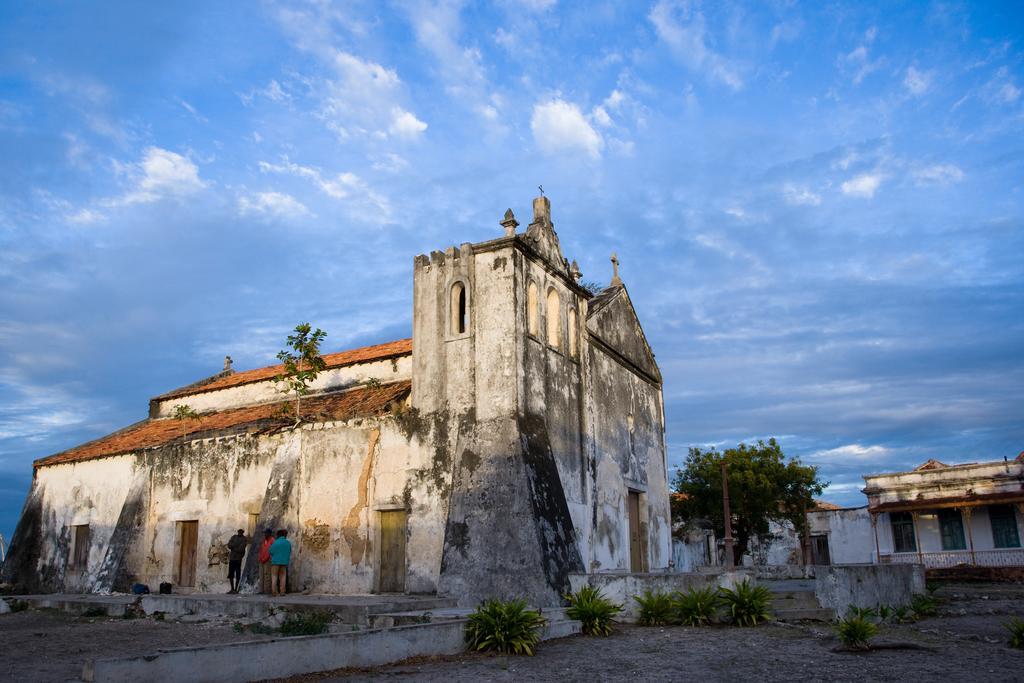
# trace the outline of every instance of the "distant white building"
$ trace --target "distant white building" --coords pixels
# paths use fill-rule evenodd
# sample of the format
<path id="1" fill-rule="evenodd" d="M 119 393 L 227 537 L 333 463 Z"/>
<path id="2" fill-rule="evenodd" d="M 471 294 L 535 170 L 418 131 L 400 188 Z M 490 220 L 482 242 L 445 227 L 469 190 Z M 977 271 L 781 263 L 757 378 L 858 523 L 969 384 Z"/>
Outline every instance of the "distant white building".
<path id="1" fill-rule="evenodd" d="M 1013 460 L 953 465 L 930 460 L 909 472 L 865 476 L 868 510 L 873 528 L 874 555 L 880 563 L 920 563 L 931 569 L 942 569 L 964 566 L 989 567 L 1023 567 L 1024 561 L 1020 531 L 1024 510 L 1024 452 Z"/>

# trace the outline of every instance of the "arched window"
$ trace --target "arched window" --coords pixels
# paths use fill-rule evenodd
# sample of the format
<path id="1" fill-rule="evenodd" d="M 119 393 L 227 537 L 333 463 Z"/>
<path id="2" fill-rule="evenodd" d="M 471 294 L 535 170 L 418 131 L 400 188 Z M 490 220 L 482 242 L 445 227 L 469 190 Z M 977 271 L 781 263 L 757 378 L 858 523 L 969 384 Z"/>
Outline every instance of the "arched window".
<path id="1" fill-rule="evenodd" d="M 538 288 L 534 282 L 530 282 L 528 286 L 527 301 L 528 332 L 532 335 L 539 336 Z"/>
<path id="2" fill-rule="evenodd" d="M 548 290 L 546 305 L 547 337 L 548 344 L 556 348 L 560 346 L 561 340 L 561 322 L 560 297 L 554 288 Z"/>
<path id="3" fill-rule="evenodd" d="M 468 311 L 465 285 L 461 282 L 457 282 L 452 286 L 450 307 L 451 313 L 451 334 L 462 334 L 466 332 L 467 328 Z"/>
<path id="4" fill-rule="evenodd" d="M 568 310 L 567 332 L 568 340 L 568 352 L 571 358 L 578 358 L 578 344 L 577 317 L 575 309 L 571 307 Z"/>

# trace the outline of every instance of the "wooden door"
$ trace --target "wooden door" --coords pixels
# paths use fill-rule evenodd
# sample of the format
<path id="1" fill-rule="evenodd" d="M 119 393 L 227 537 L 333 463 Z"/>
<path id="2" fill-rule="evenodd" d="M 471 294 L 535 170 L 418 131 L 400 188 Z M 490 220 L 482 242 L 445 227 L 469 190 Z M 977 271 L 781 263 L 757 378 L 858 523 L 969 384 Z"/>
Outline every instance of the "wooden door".
<path id="1" fill-rule="evenodd" d="M 639 572 L 643 571 L 642 545 L 640 531 L 640 493 L 633 491 L 629 491 L 628 496 L 628 515 L 630 546 L 630 570 L 633 572 Z"/>
<path id="2" fill-rule="evenodd" d="M 811 537 L 812 564 L 817 565 L 827 565 L 831 564 L 829 550 L 828 539 L 828 535 L 815 535 Z"/>
<path id="3" fill-rule="evenodd" d="M 178 570 L 178 585 L 184 587 L 195 587 L 198 534 L 198 521 L 184 521 L 178 523 L 180 540 Z"/>
<path id="4" fill-rule="evenodd" d="M 380 571 L 379 592 L 404 592 L 405 588 L 406 561 L 405 557 L 406 537 L 406 512 L 402 510 L 380 511 L 381 534 Z"/>

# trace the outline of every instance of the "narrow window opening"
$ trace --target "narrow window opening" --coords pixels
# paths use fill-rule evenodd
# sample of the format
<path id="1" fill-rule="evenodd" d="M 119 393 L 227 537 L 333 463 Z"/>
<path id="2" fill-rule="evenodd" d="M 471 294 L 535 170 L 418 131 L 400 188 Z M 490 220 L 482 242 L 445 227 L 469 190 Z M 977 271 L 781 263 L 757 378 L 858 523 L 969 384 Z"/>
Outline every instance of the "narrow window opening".
<path id="1" fill-rule="evenodd" d="M 460 282 L 458 282 L 453 285 L 451 292 L 451 330 L 453 334 L 462 334 L 466 332 L 467 328 L 467 316 L 468 312 L 465 285 Z"/>
<path id="2" fill-rule="evenodd" d="M 528 288 L 527 298 L 528 318 L 528 332 L 535 337 L 539 335 L 538 293 L 537 285 L 530 281 Z"/>
<path id="3" fill-rule="evenodd" d="M 571 358 L 578 358 L 578 336 L 576 312 L 574 308 L 568 308 L 568 351 Z"/>
<path id="4" fill-rule="evenodd" d="M 548 291 L 546 306 L 547 326 L 547 340 L 549 345 L 556 348 L 560 347 L 561 341 L 560 299 L 558 294 L 553 288 Z"/>

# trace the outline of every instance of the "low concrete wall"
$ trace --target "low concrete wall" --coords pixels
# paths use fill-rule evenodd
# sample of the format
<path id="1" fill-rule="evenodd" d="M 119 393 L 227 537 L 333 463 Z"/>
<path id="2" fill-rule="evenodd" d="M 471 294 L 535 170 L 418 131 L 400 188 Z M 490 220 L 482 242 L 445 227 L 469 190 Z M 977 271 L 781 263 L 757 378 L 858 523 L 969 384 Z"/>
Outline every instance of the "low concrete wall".
<path id="1" fill-rule="evenodd" d="M 435 623 L 349 633 L 253 641 L 211 646 L 169 649 L 138 657 L 92 660 L 86 664 L 82 677 L 84 681 L 105 682 L 164 681 L 185 680 L 191 683 L 239 683 L 356 666 L 377 666 L 416 656 L 459 654 L 465 650 L 464 631 L 466 619 Z"/>
<path id="2" fill-rule="evenodd" d="M 741 569 L 731 572 L 687 573 L 637 573 L 573 574 L 569 577 L 572 590 L 576 591 L 587 584 L 600 589 L 605 597 L 624 607 L 619 619 L 623 621 L 635 621 L 639 614 L 639 607 L 634 597 L 641 595 L 646 591 L 670 593 L 676 591 L 685 592 L 691 588 L 718 587 L 731 587 L 745 579 L 752 578 L 752 573 L 746 570 Z"/>
<path id="3" fill-rule="evenodd" d="M 836 565 L 815 567 L 815 594 L 822 607 L 833 608 L 837 614 L 844 615 L 850 605 L 865 608 L 881 605 L 900 606 L 910 605 L 913 595 L 925 592 L 925 573 L 922 565 Z"/>

